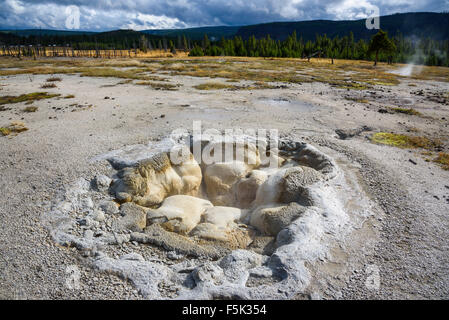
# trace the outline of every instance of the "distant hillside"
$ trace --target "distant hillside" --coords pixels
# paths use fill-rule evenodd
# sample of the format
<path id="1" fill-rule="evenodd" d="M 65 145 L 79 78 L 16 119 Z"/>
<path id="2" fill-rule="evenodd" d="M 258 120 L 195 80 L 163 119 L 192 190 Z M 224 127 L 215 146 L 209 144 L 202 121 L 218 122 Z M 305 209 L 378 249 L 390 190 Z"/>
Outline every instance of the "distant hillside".
<path id="1" fill-rule="evenodd" d="M 364 39 L 368 39 L 378 31 L 376 30 L 368 30 L 365 25 L 366 19 L 353 21 L 337 21 L 321 20 L 294 22 L 279 22 L 262 24 L 247 26 L 239 28 L 237 35 L 247 40 L 252 34 L 257 38 L 265 37 L 269 34 L 271 38 L 278 40 L 283 40 L 296 30 L 298 37 L 302 36 L 304 40 L 313 40 L 317 34 L 321 35 L 325 34 L 331 38 L 348 35 L 352 30 L 355 40 Z M 398 31 L 402 33 L 405 37 L 417 36 L 418 37 L 429 37 L 436 40 L 442 40 L 449 39 L 449 13 L 406 13 L 380 17 L 380 25 L 381 29 L 388 31 L 390 35 L 394 35 Z"/>
<path id="2" fill-rule="evenodd" d="M 94 34 L 97 32 L 85 31 L 79 31 L 63 30 L 41 29 L 26 29 L 22 30 L 0 30 L 1 33 L 7 33 L 16 35 L 21 37 L 36 36 L 62 36 L 81 35 L 85 35 Z"/>
<path id="3" fill-rule="evenodd" d="M 99 42 L 110 41 L 108 42 L 128 41 L 134 41 L 139 42 L 140 38 L 142 37 L 143 33 L 138 31 L 123 29 L 124 30 L 119 30 L 97 33 L 88 36 L 95 38 Z M 147 35 L 146 38 L 153 40 L 159 40 L 163 38 L 157 35 Z"/>
<path id="4" fill-rule="evenodd" d="M 160 46 L 159 41 L 165 44 L 171 40 L 174 44 L 178 44 L 177 38 L 184 35 L 194 44 L 199 43 L 206 33 L 212 41 L 223 38 L 232 39 L 237 35 L 246 40 L 253 35 L 257 38 L 263 38 L 269 35 L 274 40 L 284 40 L 295 31 L 298 37 L 302 37 L 304 41 L 315 40 L 316 35 L 326 35 L 330 38 L 347 36 L 351 31 L 356 41 L 360 39 L 369 40 L 378 30 L 368 30 L 365 25 L 365 19 L 350 21 L 338 21 L 322 20 L 291 22 L 278 22 L 238 27 L 231 26 L 204 27 L 181 29 L 168 29 L 137 31 L 131 30 L 118 30 L 106 32 L 73 31 L 61 30 L 37 29 L 13 30 L 0 30 L 0 44 L 64 44 L 83 43 L 98 44 L 102 43 L 106 46 L 115 46 L 128 47 L 138 43 L 141 36 L 145 34 L 152 47 Z M 398 31 L 405 37 L 430 38 L 434 40 L 449 40 L 449 13 L 406 13 L 380 17 L 380 25 L 382 29 L 388 31 L 390 36 L 394 36 Z"/>
<path id="5" fill-rule="evenodd" d="M 204 27 L 181 29 L 168 29 L 150 30 L 140 31 L 147 34 L 157 35 L 165 37 L 176 37 L 185 35 L 187 37 L 193 40 L 201 40 L 206 33 L 211 40 L 218 40 L 222 38 L 231 38 L 235 36 L 238 31 L 240 27 L 229 26 L 220 26 L 216 27 Z"/>

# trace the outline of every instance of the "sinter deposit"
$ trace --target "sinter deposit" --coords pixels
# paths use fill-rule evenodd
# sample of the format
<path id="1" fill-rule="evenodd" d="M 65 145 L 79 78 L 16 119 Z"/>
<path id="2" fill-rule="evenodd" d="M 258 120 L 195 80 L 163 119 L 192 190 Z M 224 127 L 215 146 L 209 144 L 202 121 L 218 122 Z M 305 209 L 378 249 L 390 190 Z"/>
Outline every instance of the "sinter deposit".
<path id="1" fill-rule="evenodd" d="M 111 176 L 98 175 L 91 182 L 81 179 L 65 193 L 63 201 L 54 206 L 49 220 L 53 238 L 61 245 L 74 246 L 99 270 L 118 274 L 129 279 L 146 298 L 242 298 L 246 299 L 267 298 L 288 298 L 305 288 L 310 280 L 310 273 L 304 264 L 326 255 L 328 234 L 343 235 L 348 218 L 334 185 L 335 181 L 342 183 L 342 175 L 334 160 L 314 147 L 305 143 L 282 139 L 276 144 L 246 136 L 230 140 L 216 136 L 200 137 L 186 136 L 166 139 L 146 145 L 135 145 L 100 156 L 94 160 L 108 160 L 116 173 Z M 135 244 L 139 249 L 118 259 L 107 254 L 127 243 Z M 155 259 L 147 259 L 142 256 L 146 252 Z"/>

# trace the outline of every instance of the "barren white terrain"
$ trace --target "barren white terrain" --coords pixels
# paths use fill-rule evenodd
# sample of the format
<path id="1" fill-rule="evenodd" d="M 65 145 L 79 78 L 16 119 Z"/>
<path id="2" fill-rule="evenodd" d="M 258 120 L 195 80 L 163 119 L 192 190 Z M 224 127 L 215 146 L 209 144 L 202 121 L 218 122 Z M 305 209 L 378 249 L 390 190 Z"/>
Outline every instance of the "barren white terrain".
<path id="1" fill-rule="evenodd" d="M 0 59 L 0 97 L 13 97 L 38 92 L 60 95 L 46 99 L 0 104 L 0 127 L 12 130 L 0 138 L 0 297 L 36 299 L 320 299 L 447 299 L 449 295 L 449 171 L 434 159 L 449 152 L 449 82 L 446 68 L 422 68 L 419 73 L 404 75 L 399 71 L 405 66 L 380 65 L 376 70 L 369 63 L 336 61 L 336 66 L 320 61 L 219 58 L 215 59 L 79 60 L 72 65 L 64 59 L 44 59 L 38 62 Z M 201 151 L 209 145 L 227 143 L 205 135 L 195 141 L 194 123 L 200 121 L 202 131 L 276 129 L 279 133 L 279 166 L 272 170 L 261 162 L 263 153 L 250 134 L 241 146 L 248 152 L 244 161 L 216 161 L 204 166 L 192 151 L 196 141 Z M 378 139 L 384 133 L 417 137 L 424 143 L 404 146 Z M 113 68 L 122 74 L 82 75 L 75 64 L 93 63 L 92 69 Z M 186 149 L 187 159 L 176 165 L 166 155 L 175 146 Z M 59 78 L 54 88 L 41 88 L 50 76 Z M 301 77 L 292 82 L 279 77 L 288 72 Z M 267 73 L 263 81 L 245 73 Z M 14 133 L 13 122 L 28 129 Z M 30 112 L 23 111 L 30 106 L 37 107 Z M 135 80 L 127 73 L 138 74 Z"/>

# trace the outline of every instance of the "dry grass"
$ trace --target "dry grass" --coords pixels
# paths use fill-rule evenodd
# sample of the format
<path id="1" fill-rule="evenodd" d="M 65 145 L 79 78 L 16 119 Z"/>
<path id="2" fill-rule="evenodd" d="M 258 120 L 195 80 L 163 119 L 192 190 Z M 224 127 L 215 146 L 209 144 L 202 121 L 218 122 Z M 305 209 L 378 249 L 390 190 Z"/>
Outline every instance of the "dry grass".
<path id="1" fill-rule="evenodd" d="M 49 77 L 51 78 L 47 78 L 46 81 L 47 82 L 58 82 L 62 81 L 62 78 L 58 77 Z"/>
<path id="2" fill-rule="evenodd" d="M 418 111 L 412 108 L 401 108 L 397 107 L 395 108 L 391 108 L 391 110 L 397 113 L 407 114 L 408 115 L 412 115 L 421 116 L 422 114 Z"/>
<path id="3" fill-rule="evenodd" d="M 16 135 L 17 134 L 29 130 L 23 122 L 19 122 L 15 121 L 17 122 L 11 122 L 11 124 L 7 127 L 0 127 L 0 133 L 4 136 L 6 136 L 14 134 Z"/>
<path id="4" fill-rule="evenodd" d="M 24 74 L 31 74 L 36 75 L 43 74 L 41 75 L 52 74 L 69 74 L 74 73 L 72 68 L 61 68 L 50 66 L 38 66 L 34 67 L 27 67 L 18 69 L 14 69 L 8 70 L 9 69 L 0 70 L 0 76 L 8 76 Z"/>
<path id="5" fill-rule="evenodd" d="M 425 66 L 418 68 L 419 72 L 414 73 L 410 78 L 420 80 L 434 80 L 438 81 L 449 82 L 449 68 L 445 67 L 436 67 Z"/>
<path id="6" fill-rule="evenodd" d="M 181 85 L 177 85 L 166 83 L 160 83 L 149 81 L 141 81 L 135 83 L 136 85 L 149 86 L 154 89 L 157 90 L 176 91 L 179 89 L 177 88 Z"/>
<path id="7" fill-rule="evenodd" d="M 355 102 L 360 103 L 366 104 L 369 103 L 369 100 L 360 98 L 347 97 L 344 99 Z"/>
<path id="8" fill-rule="evenodd" d="M 18 96 L 4 96 L 0 97 L 0 105 L 9 104 L 19 103 L 23 102 L 32 103 L 35 101 L 44 99 L 48 99 L 60 96 L 59 94 L 49 94 L 46 92 L 37 92 L 35 93 L 25 94 Z"/>
<path id="9" fill-rule="evenodd" d="M 112 68 L 87 67 L 86 67 L 84 68 L 75 69 L 73 73 L 80 73 L 84 77 L 109 77 L 126 79 L 141 80 L 146 80 L 149 78 L 141 73 L 146 72 L 146 69 L 136 69 L 120 70 Z"/>
<path id="10" fill-rule="evenodd" d="M 332 65 L 328 59 L 313 59 L 310 63 L 300 59 L 265 59 L 261 58 L 205 57 L 198 58 L 188 57 L 181 59 L 113 59 L 109 60 L 103 59 L 88 60 L 52 59 L 45 59 L 39 64 L 31 61 L 27 64 L 22 62 L 18 65 L 19 69 L 0 70 L 0 75 L 29 74 L 77 74 L 90 77 L 112 77 L 135 80 L 148 81 L 162 81 L 166 80 L 147 74 L 151 72 L 167 73 L 174 76 L 179 75 L 199 77 L 222 78 L 235 82 L 246 80 L 262 83 L 272 82 L 289 83 L 320 82 L 339 88 L 353 90 L 365 90 L 370 88 L 374 85 L 395 85 L 399 83 L 397 75 L 384 72 L 382 68 L 372 68 L 371 63 L 360 61 L 351 61 L 341 60 Z M 131 68 L 123 71 L 115 68 Z M 263 84 L 255 87 L 263 88 Z"/>
<path id="11" fill-rule="evenodd" d="M 52 83 L 46 83 L 42 85 L 41 86 L 42 89 L 56 88 L 57 86 L 56 84 Z"/>
<path id="12" fill-rule="evenodd" d="M 141 52 L 136 56 L 128 57 L 128 51 L 122 58 L 108 59 L 80 59 L 60 58 L 24 59 L 20 61 L 9 58 L 0 58 L 0 68 L 7 68 L 0 71 L 0 75 L 31 74 L 77 74 L 87 77 L 112 77 L 128 80 L 151 81 L 166 81 L 166 79 L 155 76 L 154 73 L 167 74 L 174 76 L 208 77 L 213 79 L 222 78 L 228 82 L 238 82 L 242 80 L 246 80 L 260 83 L 256 86 L 228 88 L 237 90 L 270 88 L 273 83 L 290 83 L 295 84 L 309 82 L 321 82 L 336 88 L 347 90 L 366 90 L 378 86 L 394 86 L 399 84 L 404 77 L 391 73 L 394 68 L 381 62 L 377 67 L 373 67 L 371 61 L 335 60 L 334 64 L 330 64 L 330 59 L 313 59 L 309 62 L 303 59 L 289 59 L 275 58 L 271 59 L 238 57 L 187 57 L 185 53 L 180 52 L 175 57 L 169 58 L 171 54 L 156 51 L 152 51 L 145 54 Z M 449 81 L 449 68 L 433 67 L 422 67 L 420 74 L 406 79 L 434 79 L 444 81 Z"/>
<path id="13" fill-rule="evenodd" d="M 8 128 L 2 127 L 0 127 L 0 133 L 2 136 L 6 136 L 10 134 L 11 132 Z"/>
<path id="14" fill-rule="evenodd" d="M 47 62 L 47 64 L 34 66 L 32 65 L 24 68 L 7 70 L 9 69 L 0 70 L 0 76 L 7 76 L 25 74 L 31 74 L 35 75 L 42 74 L 79 74 L 84 77 L 111 77 L 135 80 L 150 80 L 151 77 L 145 75 L 144 73 L 150 71 L 146 68 L 135 68 L 124 70 L 116 69 L 113 67 L 103 67 L 105 66 L 98 61 L 96 65 L 87 61 L 82 62 L 80 61 L 74 61 L 73 63 L 69 61 L 56 61 L 52 60 Z"/>
<path id="15" fill-rule="evenodd" d="M 133 79 L 128 79 L 120 81 L 115 84 L 110 84 L 100 86 L 102 87 L 114 87 L 120 85 L 128 84 L 133 83 Z"/>
<path id="16" fill-rule="evenodd" d="M 438 156 L 434 161 L 435 162 L 442 166 L 443 169 L 445 170 L 449 170 L 449 154 L 441 152 Z"/>
<path id="17" fill-rule="evenodd" d="M 34 106 L 29 106 L 25 108 L 24 107 L 23 112 L 29 113 L 33 113 L 37 111 L 38 109 L 38 107 Z"/>
<path id="18" fill-rule="evenodd" d="M 69 95 L 67 95 L 62 98 L 66 99 L 70 99 L 75 98 L 75 95 L 71 94 Z"/>
<path id="19" fill-rule="evenodd" d="M 117 59 L 127 59 L 150 58 L 174 58 L 172 57 L 180 58 L 187 57 L 189 52 L 178 50 L 175 55 L 169 51 L 159 50 L 155 50 L 147 51 L 146 53 L 138 49 L 136 54 L 134 50 L 128 51 L 130 50 L 115 50 L 115 54 L 113 50 L 99 50 L 100 59 L 105 59 L 105 58 L 114 60 Z M 64 47 L 46 47 L 46 57 L 48 58 L 55 59 L 54 55 L 55 53 L 58 59 L 69 59 L 72 57 L 64 57 Z M 74 50 L 75 56 L 79 58 L 80 57 L 88 57 L 92 58 L 96 56 L 96 50 L 91 50 Z M 66 49 L 66 54 L 70 56 L 72 55 L 72 51 L 67 51 Z M 17 51 L 11 50 L 12 53 L 17 55 Z M 27 59 L 25 56 L 23 59 Z M 39 59 L 43 59 L 41 56 Z"/>
<path id="20" fill-rule="evenodd" d="M 182 75 L 198 77 L 220 78 L 224 78 L 230 81 L 250 80 L 257 82 L 275 82 L 290 83 L 319 82 L 326 83 L 337 88 L 353 90 L 365 90 L 370 88 L 375 85 L 397 85 L 399 81 L 397 76 L 393 74 L 383 72 L 382 69 L 376 69 L 364 62 L 354 61 L 343 61 L 332 66 L 328 61 L 323 59 L 314 61 L 309 63 L 299 59 L 278 59 L 244 58 L 234 59 L 227 57 L 218 59 L 189 60 L 188 64 L 183 61 L 176 60 L 168 61 L 163 61 L 159 71 L 169 72 L 173 75 Z"/>

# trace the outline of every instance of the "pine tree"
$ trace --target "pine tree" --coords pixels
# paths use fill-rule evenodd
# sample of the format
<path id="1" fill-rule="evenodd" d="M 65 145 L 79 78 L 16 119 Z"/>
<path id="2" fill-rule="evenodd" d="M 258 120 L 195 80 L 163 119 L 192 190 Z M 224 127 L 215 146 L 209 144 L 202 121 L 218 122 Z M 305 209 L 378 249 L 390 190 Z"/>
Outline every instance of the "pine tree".
<path id="1" fill-rule="evenodd" d="M 370 44 L 368 48 L 368 54 L 370 54 L 374 53 L 375 55 L 375 61 L 374 66 L 376 66 L 379 59 L 379 53 L 383 52 L 387 54 L 391 54 L 395 52 L 396 51 L 396 47 L 394 43 L 388 38 L 388 33 L 382 30 L 379 30 L 377 34 L 372 37 Z"/>

